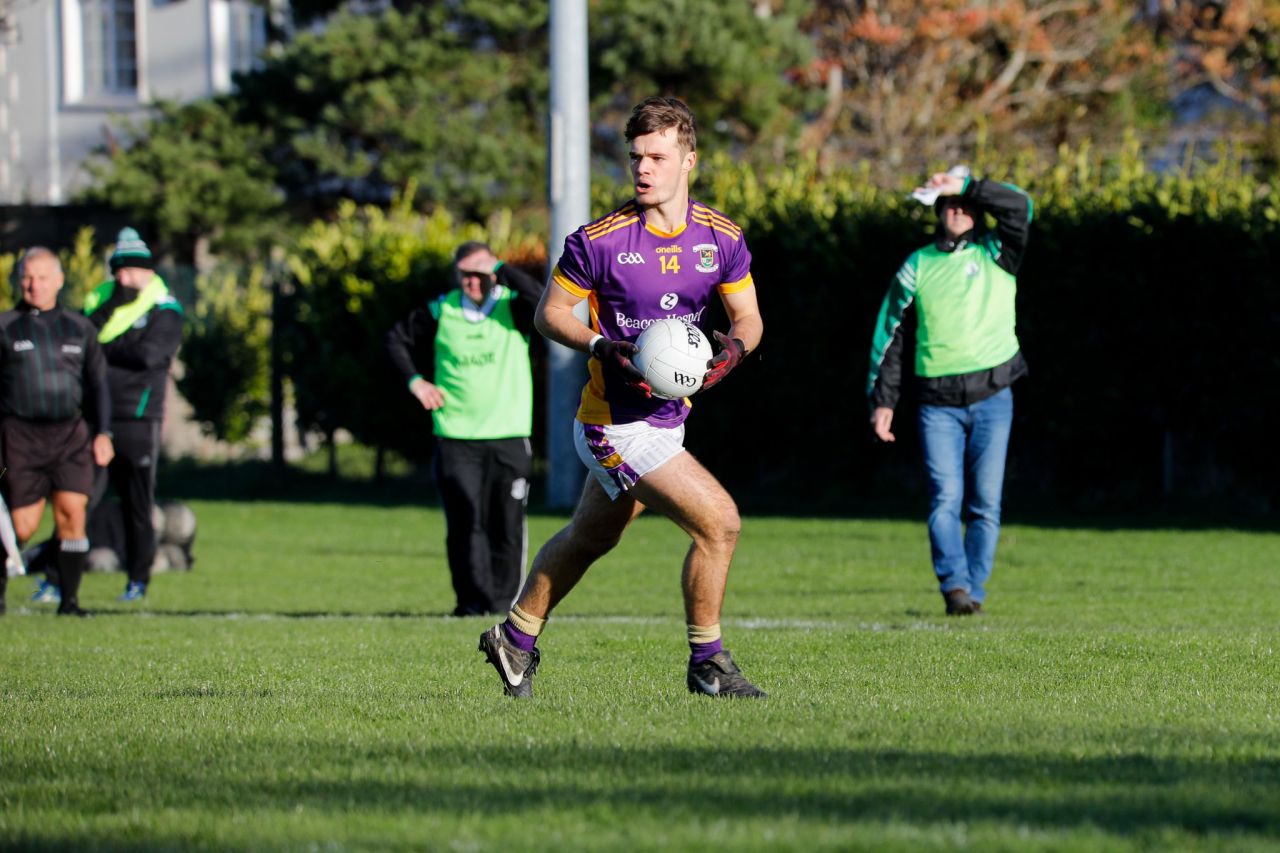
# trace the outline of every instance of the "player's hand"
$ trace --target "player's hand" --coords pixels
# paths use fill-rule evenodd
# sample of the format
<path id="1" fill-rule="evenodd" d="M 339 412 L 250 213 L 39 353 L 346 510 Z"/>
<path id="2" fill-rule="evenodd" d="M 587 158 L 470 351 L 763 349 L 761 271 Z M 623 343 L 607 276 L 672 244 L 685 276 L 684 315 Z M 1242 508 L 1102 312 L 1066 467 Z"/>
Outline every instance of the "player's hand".
<path id="1" fill-rule="evenodd" d="M 114 457 L 115 453 L 113 443 L 111 437 L 105 434 L 99 434 L 93 439 L 92 448 L 95 464 L 100 467 L 107 467 Z"/>
<path id="2" fill-rule="evenodd" d="M 879 440 L 886 442 L 893 442 L 897 440 L 891 430 L 894 413 L 894 409 L 882 406 L 874 408 L 870 420 L 874 433 Z"/>
<path id="3" fill-rule="evenodd" d="M 439 387 L 419 377 L 410 384 L 410 391 L 419 401 L 425 410 L 433 411 L 443 407 L 445 403 L 445 397 Z"/>
<path id="4" fill-rule="evenodd" d="M 591 355 L 598 359 L 606 369 L 617 375 L 630 387 L 647 398 L 653 397 L 651 388 L 645 380 L 643 373 L 631 362 L 638 349 L 635 343 L 628 341 L 612 341 L 601 336 L 591 348 Z"/>
<path id="5" fill-rule="evenodd" d="M 742 341 L 736 338 L 731 339 L 726 335 L 718 331 L 713 331 L 713 337 L 722 347 L 721 351 L 708 361 L 708 370 L 704 377 L 701 390 L 705 391 L 722 381 L 727 374 L 739 364 L 745 355 L 746 349 Z"/>

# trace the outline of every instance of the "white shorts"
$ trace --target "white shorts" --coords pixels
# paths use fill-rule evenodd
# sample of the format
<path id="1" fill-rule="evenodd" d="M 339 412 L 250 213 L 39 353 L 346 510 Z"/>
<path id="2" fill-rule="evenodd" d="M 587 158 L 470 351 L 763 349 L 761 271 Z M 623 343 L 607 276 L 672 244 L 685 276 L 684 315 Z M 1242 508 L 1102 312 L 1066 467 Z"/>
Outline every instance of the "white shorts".
<path id="1" fill-rule="evenodd" d="M 683 451 L 684 425 L 673 428 L 660 428 L 643 421 L 619 425 L 586 425 L 575 419 L 574 426 L 574 444 L 580 458 L 611 499 L 615 500 L 622 491 L 628 490 L 646 474 L 656 469 Z"/>

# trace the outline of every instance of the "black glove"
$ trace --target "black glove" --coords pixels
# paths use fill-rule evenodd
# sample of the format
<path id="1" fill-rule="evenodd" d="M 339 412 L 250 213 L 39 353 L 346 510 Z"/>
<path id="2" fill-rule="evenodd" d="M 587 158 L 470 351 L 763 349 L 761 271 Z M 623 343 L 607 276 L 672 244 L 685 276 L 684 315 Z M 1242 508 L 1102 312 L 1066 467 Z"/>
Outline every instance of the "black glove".
<path id="1" fill-rule="evenodd" d="M 651 388 L 645 381 L 643 373 L 633 364 L 632 359 L 639 348 L 631 341 L 612 341 L 601 336 L 591 348 L 591 354 L 599 360 L 606 370 L 621 378 L 627 385 L 646 398 L 651 398 L 652 394 Z"/>
<path id="2" fill-rule="evenodd" d="M 713 336 L 723 349 L 707 362 L 708 370 L 704 377 L 701 391 L 712 387 L 722 381 L 727 374 L 739 364 L 746 354 L 745 344 L 739 339 L 735 338 L 731 339 L 719 331 L 714 331 Z"/>

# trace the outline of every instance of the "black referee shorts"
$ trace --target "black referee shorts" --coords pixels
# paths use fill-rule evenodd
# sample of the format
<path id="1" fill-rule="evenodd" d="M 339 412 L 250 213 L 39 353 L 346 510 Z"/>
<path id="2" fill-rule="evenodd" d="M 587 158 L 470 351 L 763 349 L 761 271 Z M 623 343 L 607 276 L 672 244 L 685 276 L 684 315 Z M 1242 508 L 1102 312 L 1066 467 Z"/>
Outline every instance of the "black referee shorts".
<path id="1" fill-rule="evenodd" d="M 6 471 L 3 476 L 8 503 L 13 508 L 28 506 L 48 497 L 52 491 L 66 491 L 91 495 L 93 491 L 94 469 L 89 428 L 83 419 L 49 423 L 7 418 L 0 424 L 0 439 Z"/>

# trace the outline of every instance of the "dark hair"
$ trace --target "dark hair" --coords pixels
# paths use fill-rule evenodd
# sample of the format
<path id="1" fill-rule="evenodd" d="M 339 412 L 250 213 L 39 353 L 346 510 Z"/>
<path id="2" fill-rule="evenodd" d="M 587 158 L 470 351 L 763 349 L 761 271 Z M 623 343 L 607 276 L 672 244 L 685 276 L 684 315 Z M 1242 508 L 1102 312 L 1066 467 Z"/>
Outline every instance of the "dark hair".
<path id="1" fill-rule="evenodd" d="M 454 262 L 456 263 L 471 255 L 481 251 L 488 251 L 492 254 L 492 250 L 488 244 L 481 241 L 466 241 L 457 247 L 454 254 Z"/>
<path id="2" fill-rule="evenodd" d="M 696 123 L 693 113 L 685 103 L 675 97 L 655 96 L 645 100 L 634 108 L 625 128 L 625 139 L 629 142 L 640 136 L 663 131 L 672 127 L 676 128 L 678 143 L 687 151 L 696 151 Z"/>

